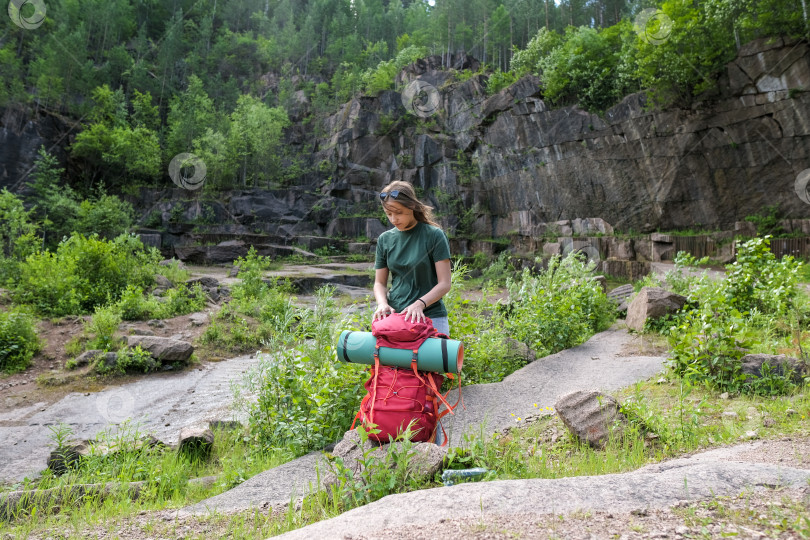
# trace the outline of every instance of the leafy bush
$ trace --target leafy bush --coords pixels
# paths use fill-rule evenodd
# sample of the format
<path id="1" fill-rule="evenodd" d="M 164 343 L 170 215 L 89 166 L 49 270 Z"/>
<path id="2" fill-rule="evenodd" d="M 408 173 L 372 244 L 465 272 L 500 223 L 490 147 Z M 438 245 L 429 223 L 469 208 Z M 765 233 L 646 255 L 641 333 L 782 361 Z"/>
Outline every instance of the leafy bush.
<path id="1" fill-rule="evenodd" d="M 547 355 L 582 343 L 593 334 L 610 326 L 615 318 L 615 307 L 603 292 L 600 284 L 592 279 L 595 263 L 586 261 L 581 255 L 571 252 L 564 259 L 557 256 L 551 257 L 547 269 L 534 276 L 526 268 L 518 280 L 507 279 L 510 300 L 506 329 L 512 336 L 528 345 L 540 355 Z"/>
<path id="2" fill-rule="evenodd" d="M 117 341 L 114 336 L 122 320 L 120 310 L 115 306 L 99 306 L 89 321 L 85 323 L 85 334 L 93 337 L 87 342 L 86 349 L 89 350 L 97 349 L 108 351 L 117 348 Z"/>
<path id="3" fill-rule="evenodd" d="M 104 303 L 117 301 L 128 286 L 147 286 L 152 283 L 159 254 L 156 249 L 146 250 L 138 238 L 133 235 L 122 235 L 111 241 L 101 239 L 96 235 L 87 236 L 75 234 L 59 244 L 56 253 L 45 251 L 30 255 L 19 267 L 20 274 L 13 291 L 15 302 L 33 305 L 39 312 L 47 315 L 60 316 L 85 313 Z"/>
<path id="4" fill-rule="evenodd" d="M 445 296 L 444 301 L 448 314 L 451 338 L 462 341 L 464 345 L 464 363 L 461 378 L 463 384 L 474 384 L 498 382 L 525 364 L 523 360 L 515 357 L 512 348 L 507 342 L 507 336 L 503 330 L 505 322 L 503 314 L 489 301 L 492 283 L 485 283 L 482 288 L 482 298 L 478 300 L 465 299 L 461 295 L 463 284 L 469 274 L 467 266 L 456 262 L 451 277 L 451 291 Z"/>
<path id="5" fill-rule="evenodd" d="M 96 364 L 95 369 L 98 373 L 103 375 L 112 374 L 117 374 L 121 375 L 134 372 L 141 372 L 145 373 L 159 369 L 161 363 L 153 358 L 151 354 L 147 351 L 143 350 L 139 345 L 134 348 L 123 347 L 117 351 L 117 358 L 114 367 L 108 367 L 103 361 Z"/>
<path id="6" fill-rule="evenodd" d="M 30 315 L 21 311 L 13 310 L 8 312 L 0 311 L 0 372 L 13 373 L 27 368 L 33 355 L 40 350 L 40 343 L 36 331 L 35 319 Z"/>
<path id="7" fill-rule="evenodd" d="M 185 284 L 181 283 L 175 287 L 166 291 L 163 297 L 165 302 L 157 302 L 157 308 L 152 314 L 152 318 L 168 318 L 180 315 L 201 311 L 206 305 L 207 297 L 200 284 L 196 283 L 190 288 Z"/>
<path id="8" fill-rule="evenodd" d="M 667 281 L 679 292 L 686 295 L 692 307 L 684 310 L 676 317 L 668 331 L 671 354 L 670 366 L 678 376 L 707 383 L 711 386 L 724 391 L 753 393 L 786 392 L 794 387 L 787 379 L 772 373 L 761 379 L 747 380 L 742 374 L 739 360 L 756 345 L 760 352 L 772 353 L 783 352 L 788 344 L 801 349 L 800 329 L 806 324 L 806 302 L 797 298 L 797 285 L 801 264 L 789 256 L 778 261 L 769 248 L 770 236 L 737 243 L 737 261 L 726 266 L 726 278 L 712 281 L 706 274 L 695 275 L 694 269 L 701 261 L 680 252 L 675 258 L 676 268 L 667 275 Z"/>
<path id="9" fill-rule="evenodd" d="M 313 333 L 310 339 L 293 346 L 283 346 L 281 335 L 272 337 L 266 345 L 274 352 L 263 357 L 256 371 L 246 381 L 246 390 L 259 396 L 250 411 L 250 426 L 253 439 L 264 447 L 287 449 L 297 455 L 338 440 L 350 426 L 363 394 L 363 384 L 367 375 L 363 366 L 335 361 L 335 345 L 340 330 L 349 326 L 350 322 L 337 320 L 338 312 L 331 297 L 332 288 L 326 287 L 317 291 L 316 306 L 306 315 L 312 322 L 305 324 Z"/>
<path id="10" fill-rule="evenodd" d="M 415 61 L 428 55 L 428 48 L 411 45 L 401 50 L 394 59 L 386 61 L 382 61 L 373 69 L 369 69 L 362 74 L 362 79 L 365 90 L 369 95 L 393 88 L 394 80 L 397 74 L 401 69 Z"/>
<path id="11" fill-rule="evenodd" d="M 518 79 L 517 75 L 511 71 L 505 71 L 495 70 L 489 77 L 487 81 L 487 94 L 492 95 L 516 82 Z"/>

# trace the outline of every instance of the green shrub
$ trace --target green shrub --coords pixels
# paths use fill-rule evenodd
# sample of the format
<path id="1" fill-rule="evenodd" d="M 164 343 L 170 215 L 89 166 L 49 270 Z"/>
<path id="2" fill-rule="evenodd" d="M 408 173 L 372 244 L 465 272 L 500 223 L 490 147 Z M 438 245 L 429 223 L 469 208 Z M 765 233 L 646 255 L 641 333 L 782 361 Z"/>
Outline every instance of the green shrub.
<path id="1" fill-rule="evenodd" d="M 749 352 L 780 353 L 788 346 L 801 348 L 801 329 L 806 326 L 806 299 L 797 299 L 797 284 L 802 265 L 789 256 L 777 260 L 769 248 L 769 236 L 737 243 L 737 261 L 726 266 L 726 278 L 713 280 L 705 274 L 691 275 L 699 261 L 680 252 L 675 258 L 676 268 L 667 275 L 667 282 L 673 284 L 676 291 L 686 295 L 689 303 L 666 330 L 671 348 L 670 365 L 677 376 L 703 383 L 722 391 L 763 394 L 788 392 L 796 387 L 787 378 L 768 372 L 761 379 L 747 380 L 742 374 L 739 359 Z"/>
<path id="2" fill-rule="evenodd" d="M 263 357 L 256 371 L 247 381 L 247 391 L 257 394 L 257 400 L 251 408 L 250 425 L 252 438 L 265 448 L 286 449 L 297 455 L 338 440 L 349 428 L 363 394 L 363 384 L 367 375 L 363 366 L 335 361 L 335 344 L 340 331 L 353 323 L 338 319 L 338 311 L 331 296 L 332 287 L 324 287 L 316 292 L 316 306 L 303 315 L 308 321 L 302 324 L 311 332 L 310 338 L 292 346 L 286 346 L 281 336 L 274 335 L 265 345 L 275 353 Z"/>
<path id="3" fill-rule="evenodd" d="M 504 315 L 487 300 L 491 292 L 492 282 L 483 282 L 481 300 L 471 300 L 462 297 L 462 289 L 469 272 L 467 266 L 456 262 L 451 277 L 451 291 L 445 296 L 444 301 L 448 314 L 451 338 L 461 341 L 464 345 L 464 364 L 461 375 L 462 385 L 497 382 L 526 364 L 522 359 L 514 357 L 513 349 L 507 342 L 507 335 L 504 331 Z M 447 380 L 444 386 L 449 387 L 456 383 Z"/>
<path id="4" fill-rule="evenodd" d="M 171 283 L 179 283 L 184 282 L 190 278 L 191 274 L 187 269 L 181 267 L 181 262 L 173 259 L 168 264 L 162 265 L 158 265 L 155 269 L 157 273 L 162 275 L 168 279 Z"/>
<path id="5" fill-rule="evenodd" d="M 518 80 L 518 76 L 512 71 L 505 71 L 495 70 L 489 77 L 487 81 L 487 94 L 492 95 L 509 86 Z"/>
<path id="6" fill-rule="evenodd" d="M 595 263 L 586 261 L 581 255 L 571 252 L 564 259 L 554 255 L 549 261 L 548 269 L 534 275 L 526 268 L 518 280 L 508 279 L 507 284 L 511 301 L 508 307 L 507 330 L 513 337 L 527 344 L 540 355 L 550 354 L 582 343 L 592 335 L 609 327 L 615 319 L 615 307 L 602 290 L 601 285 L 592 279 Z"/>
<path id="7" fill-rule="evenodd" d="M 162 302 L 155 301 L 156 308 L 152 315 L 153 318 L 168 318 L 200 311 L 206 306 L 207 296 L 198 282 L 189 289 L 187 285 L 183 283 L 171 289 L 167 290 L 163 297 L 166 301 Z"/>
<path id="8" fill-rule="evenodd" d="M 144 295 L 143 288 L 138 286 L 130 285 L 122 292 L 116 306 L 120 311 L 122 319 L 127 321 L 142 320 L 153 318 L 152 314 L 157 310 L 158 302 L 153 299 L 147 299 Z"/>
<path id="9" fill-rule="evenodd" d="M 31 255 L 19 266 L 20 275 L 14 287 L 14 298 L 16 302 L 33 305 L 40 313 L 52 316 L 74 315 L 88 312 L 100 305 L 118 300 L 122 292 L 129 286 L 147 286 L 152 283 L 159 254 L 156 249 L 146 250 L 138 238 L 133 235 L 122 235 L 111 241 L 101 239 L 96 235 L 87 236 L 75 234 L 59 244 L 56 253 L 45 251 Z"/>
<path id="10" fill-rule="evenodd" d="M 94 200 L 85 200 L 80 203 L 73 226 L 73 230 L 84 234 L 96 234 L 106 239 L 113 239 L 125 233 L 132 225 L 134 211 L 130 203 L 120 200 L 117 196 L 105 194 Z"/>
<path id="11" fill-rule="evenodd" d="M 40 350 L 40 343 L 36 331 L 35 319 L 30 315 L 21 311 L 13 310 L 8 312 L 0 311 L 0 372 L 11 373 L 21 371 L 27 368 L 33 355 Z"/>
<path id="12" fill-rule="evenodd" d="M 103 362 L 96 364 L 95 369 L 101 374 L 109 374 L 114 373 L 122 375 L 127 373 L 138 372 L 146 373 L 151 371 L 155 371 L 160 368 L 160 362 L 153 358 L 151 354 L 147 351 L 143 350 L 139 345 L 134 348 L 123 347 L 117 351 L 117 360 L 114 368 L 107 368 Z"/>
<path id="13" fill-rule="evenodd" d="M 100 349 L 106 351 L 110 351 L 117 348 L 117 341 L 114 336 L 122 320 L 121 313 L 117 306 L 98 306 L 92 317 L 85 325 L 84 333 L 92 337 L 86 344 L 86 350 Z"/>

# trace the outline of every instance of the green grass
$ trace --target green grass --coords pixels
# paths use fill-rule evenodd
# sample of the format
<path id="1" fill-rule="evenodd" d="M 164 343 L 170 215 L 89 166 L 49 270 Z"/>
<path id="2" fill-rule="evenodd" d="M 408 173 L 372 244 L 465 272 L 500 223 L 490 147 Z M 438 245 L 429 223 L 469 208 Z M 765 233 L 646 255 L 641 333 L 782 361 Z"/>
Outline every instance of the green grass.
<path id="1" fill-rule="evenodd" d="M 76 535 L 88 528 L 103 527 L 118 520 L 131 518 L 142 512 L 181 507 L 215 495 L 233 487 L 256 474 L 285 462 L 290 457 L 284 453 L 260 451 L 248 443 L 240 431 L 215 430 L 215 441 L 210 457 L 205 461 L 181 456 L 169 448 L 149 448 L 137 443 L 140 437 L 137 427 L 125 426 L 120 433 L 100 438 L 108 445 L 122 450 L 111 455 L 90 456 L 60 477 L 46 470 L 40 479 L 5 487 L 3 491 L 59 488 L 74 485 L 113 482 L 121 484 L 140 481 L 147 482 L 135 501 L 123 490 L 115 491 L 107 497 L 88 497 L 54 508 L 31 507 L 20 513 L 16 519 L 6 524 L 4 531 L 14 538 L 25 538 L 48 531 L 66 528 Z M 210 485 L 189 483 L 190 479 L 216 475 L 216 480 Z M 66 434 L 62 426 L 62 433 L 54 438 L 65 439 Z"/>

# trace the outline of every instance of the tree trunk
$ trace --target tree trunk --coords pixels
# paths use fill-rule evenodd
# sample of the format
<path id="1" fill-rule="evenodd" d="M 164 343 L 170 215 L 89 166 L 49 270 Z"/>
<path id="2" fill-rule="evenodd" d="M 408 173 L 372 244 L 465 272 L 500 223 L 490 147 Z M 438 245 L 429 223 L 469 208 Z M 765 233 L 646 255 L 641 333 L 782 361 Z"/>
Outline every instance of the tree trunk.
<path id="1" fill-rule="evenodd" d="M 549 18 L 548 1 L 550 0 L 545 0 L 545 13 L 546 29 L 548 32 L 549 28 Z"/>
<path id="2" fill-rule="evenodd" d="M 807 31 L 807 24 L 808 20 L 807 11 L 806 0 L 801 0 L 802 4 L 803 12 L 803 18 L 805 25 L 806 33 Z"/>

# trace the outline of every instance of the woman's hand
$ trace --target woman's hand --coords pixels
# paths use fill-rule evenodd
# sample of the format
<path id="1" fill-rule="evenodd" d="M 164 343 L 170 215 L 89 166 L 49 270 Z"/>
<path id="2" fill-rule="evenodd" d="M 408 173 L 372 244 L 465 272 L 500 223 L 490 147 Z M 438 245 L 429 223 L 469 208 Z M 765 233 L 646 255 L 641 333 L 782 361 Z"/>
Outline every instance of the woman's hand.
<path id="1" fill-rule="evenodd" d="M 424 314 L 424 307 L 423 303 L 419 299 L 412 304 L 407 307 L 402 311 L 405 315 L 405 320 L 415 322 L 424 322 L 426 318 Z"/>
<path id="2" fill-rule="evenodd" d="M 390 305 L 386 304 L 378 304 L 378 305 L 373 315 L 373 321 L 384 318 L 391 314 L 396 312 Z"/>

